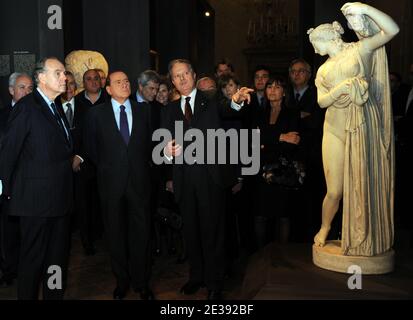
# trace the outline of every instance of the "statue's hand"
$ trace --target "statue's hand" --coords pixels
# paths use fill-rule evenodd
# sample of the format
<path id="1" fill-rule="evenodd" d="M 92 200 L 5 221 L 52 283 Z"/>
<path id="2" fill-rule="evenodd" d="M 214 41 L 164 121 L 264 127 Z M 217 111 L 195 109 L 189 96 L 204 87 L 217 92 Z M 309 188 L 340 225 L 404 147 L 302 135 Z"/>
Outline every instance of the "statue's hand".
<path id="1" fill-rule="evenodd" d="M 339 98 L 344 95 L 349 95 L 352 81 L 352 79 L 346 79 L 337 86 L 333 95 L 335 97 Z"/>
<path id="2" fill-rule="evenodd" d="M 359 2 L 350 2 L 343 5 L 343 7 L 341 9 L 342 12 L 345 16 L 350 15 L 361 15 L 366 14 L 366 8 L 367 8 L 366 4 Z"/>

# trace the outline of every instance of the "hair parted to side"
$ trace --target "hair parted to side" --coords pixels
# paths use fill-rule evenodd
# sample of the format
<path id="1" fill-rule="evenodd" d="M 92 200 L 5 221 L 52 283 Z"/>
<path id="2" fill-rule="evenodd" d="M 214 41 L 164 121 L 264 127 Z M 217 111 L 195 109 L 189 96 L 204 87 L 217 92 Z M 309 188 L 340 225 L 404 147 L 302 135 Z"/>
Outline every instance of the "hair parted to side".
<path id="1" fill-rule="evenodd" d="M 190 61 L 186 59 L 175 59 L 171 61 L 170 61 L 168 65 L 168 72 L 172 80 L 172 74 L 171 74 L 173 66 L 178 63 L 180 63 L 187 64 L 191 72 L 194 72 L 194 70 Z"/>
<path id="2" fill-rule="evenodd" d="M 33 73 L 33 77 L 37 86 L 39 83 L 39 76 L 40 74 L 45 72 L 46 70 L 45 65 L 46 67 L 46 62 L 49 60 L 56 60 L 60 62 L 61 61 L 57 58 L 53 56 L 48 56 L 50 57 L 45 57 L 36 63 Z"/>
<path id="3" fill-rule="evenodd" d="M 336 21 L 335 20 L 332 24 L 328 23 L 326 24 L 322 24 L 315 28 L 312 28 L 307 31 L 307 33 L 309 36 L 311 42 L 319 40 L 326 41 L 341 39 L 341 35 L 344 34 L 344 30 L 340 23 Z"/>
<path id="4" fill-rule="evenodd" d="M 160 82 L 160 77 L 158 73 L 156 71 L 152 70 L 144 70 L 138 77 L 138 84 L 142 86 L 142 87 L 146 87 L 150 81 L 155 82 L 153 83 L 159 84 Z"/>

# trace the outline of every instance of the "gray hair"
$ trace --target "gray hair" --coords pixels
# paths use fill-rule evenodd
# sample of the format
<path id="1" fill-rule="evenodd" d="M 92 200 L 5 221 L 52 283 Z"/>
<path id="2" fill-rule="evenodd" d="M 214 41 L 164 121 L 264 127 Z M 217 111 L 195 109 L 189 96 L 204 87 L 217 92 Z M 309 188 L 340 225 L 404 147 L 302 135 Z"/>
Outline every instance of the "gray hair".
<path id="1" fill-rule="evenodd" d="M 142 86 L 143 87 L 147 86 L 150 81 L 152 81 L 155 83 L 159 84 L 161 80 L 159 75 L 156 71 L 150 70 L 145 70 L 147 71 L 143 71 L 138 77 L 138 84 Z"/>
<path id="2" fill-rule="evenodd" d="M 199 84 L 204 81 L 209 81 L 215 85 L 215 89 L 217 86 L 216 82 L 213 78 L 206 76 L 207 77 L 203 77 L 197 80 L 199 81 L 196 82 L 196 86 L 197 88 Z"/>
<path id="3" fill-rule="evenodd" d="M 302 63 L 307 71 L 311 76 L 312 70 L 312 69 L 310 65 L 307 61 L 302 58 L 296 58 L 298 59 L 294 59 L 290 64 L 289 69 L 289 73 L 291 73 L 292 68 L 295 64 L 300 63 Z"/>
<path id="4" fill-rule="evenodd" d="M 51 57 L 45 57 L 36 63 L 33 73 L 33 77 L 36 83 L 36 86 L 39 82 L 39 78 L 38 78 L 40 74 L 45 72 L 46 71 L 45 66 L 47 61 L 50 60 L 55 60 L 60 61 L 59 59 L 53 56 L 49 56 Z"/>
<path id="5" fill-rule="evenodd" d="M 14 72 L 9 76 L 9 80 L 8 81 L 9 87 L 14 87 L 18 78 L 23 77 L 23 76 L 31 79 L 31 77 L 26 73 Z"/>

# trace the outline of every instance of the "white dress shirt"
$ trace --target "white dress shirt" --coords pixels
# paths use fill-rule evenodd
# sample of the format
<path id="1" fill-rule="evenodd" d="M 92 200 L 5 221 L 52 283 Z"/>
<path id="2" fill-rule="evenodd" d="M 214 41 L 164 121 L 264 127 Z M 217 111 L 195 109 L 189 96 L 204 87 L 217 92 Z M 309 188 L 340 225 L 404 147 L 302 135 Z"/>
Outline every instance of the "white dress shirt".
<path id="1" fill-rule="evenodd" d="M 128 125 L 129 129 L 129 133 L 131 136 L 133 121 L 131 104 L 128 98 L 123 104 L 121 104 L 112 98 L 111 101 L 114 114 L 118 129 L 120 130 L 120 107 L 121 105 L 125 106 L 125 110 L 127 117 Z"/>
<path id="2" fill-rule="evenodd" d="M 413 100 L 413 87 L 410 91 L 407 101 L 405 112 L 406 115 L 410 104 Z"/>
<path id="3" fill-rule="evenodd" d="M 66 113 L 68 109 L 68 108 L 67 104 L 70 103 L 72 109 L 73 115 L 75 111 L 75 100 L 73 96 L 72 99 L 68 101 L 67 101 L 62 104 L 65 115 Z"/>

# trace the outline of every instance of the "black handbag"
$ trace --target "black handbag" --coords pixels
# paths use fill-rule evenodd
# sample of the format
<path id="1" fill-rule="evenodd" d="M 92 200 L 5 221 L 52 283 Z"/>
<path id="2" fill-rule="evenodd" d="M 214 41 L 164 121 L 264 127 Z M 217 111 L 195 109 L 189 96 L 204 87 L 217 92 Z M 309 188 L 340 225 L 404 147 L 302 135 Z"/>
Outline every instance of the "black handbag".
<path id="1" fill-rule="evenodd" d="M 305 171 L 305 166 L 303 162 L 299 159 L 295 159 L 291 156 L 283 153 L 278 155 L 272 163 L 265 164 L 262 169 L 262 175 L 265 181 L 269 184 L 273 184 L 286 189 L 294 190 L 298 190 L 303 186 L 306 174 Z"/>

